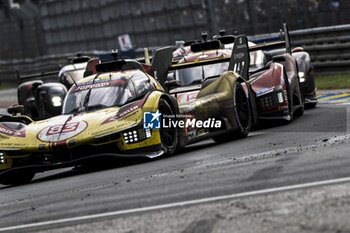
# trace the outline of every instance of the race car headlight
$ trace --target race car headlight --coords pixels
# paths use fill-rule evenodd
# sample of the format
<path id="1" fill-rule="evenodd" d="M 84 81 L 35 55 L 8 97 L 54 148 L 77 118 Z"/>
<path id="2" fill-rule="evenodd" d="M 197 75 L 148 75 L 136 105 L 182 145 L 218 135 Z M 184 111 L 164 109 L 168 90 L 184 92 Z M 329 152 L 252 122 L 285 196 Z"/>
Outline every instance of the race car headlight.
<path id="1" fill-rule="evenodd" d="M 299 72 L 298 75 L 300 79 L 300 82 L 305 82 L 305 77 L 303 76 L 305 76 L 304 72 Z"/>
<path id="2" fill-rule="evenodd" d="M 284 96 L 282 91 L 277 91 L 279 92 L 274 92 L 261 97 L 260 98 L 261 107 L 264 108 L 270 108 L 278 105 L 284 102 Z"/>
<path id="3" fill-rule="evenodd" d="M 54 107 L 58 107 L 62 105 L 62 98 L 59 96 L 53 96 L 51 99 L 52 103 Z"/>
<path id="4" fill-rule="evenodd" d="M 138 140 L 138 138 L 137 131 L 135 130 L 131 131 L 130 131 L 123 133 L 124 140 L 127 144 L 137 142 Z"/>
<path id="5" fill-rule="evenodd" d="M 261 103 L 262 107 L 270 107 L 274 104 L 273 103 L 272 95 L 268 95 L 261 98 Z"/>
<path id="6" fill-rule="evenodd" d="M 134 130 L 128 131 L 123 133 L 123 136 L 125 143 L 129 144 L 139 142 L 149 138 L 152 136 L 151 130 L 149 129 L 136 129 L 138 130 Z"/>
<path id="7" fill-rule="evenodd" d="M 283 94 L 284 93 L 280 92 L 277 94 L 278 100 L 279 103 L 283 103 L 284 101 Z"/>
<path id="8" fill-rule="evenodd" d="M 3 152 L 0 152 L 0 164 L 4 164 L 4 156 Z"/>
<path id="9" fill-rule="evenodd" d="M 151 136 L 151 130 L 149 129 L 145 129 L 146 138 L 150 138 Z"/>
<path id="10" fill-rule="evenodd" d="M 283 86 L 279 84 L 280 85 L 275 86 L 274 91 L 279 91 L 283 89 Z"/>

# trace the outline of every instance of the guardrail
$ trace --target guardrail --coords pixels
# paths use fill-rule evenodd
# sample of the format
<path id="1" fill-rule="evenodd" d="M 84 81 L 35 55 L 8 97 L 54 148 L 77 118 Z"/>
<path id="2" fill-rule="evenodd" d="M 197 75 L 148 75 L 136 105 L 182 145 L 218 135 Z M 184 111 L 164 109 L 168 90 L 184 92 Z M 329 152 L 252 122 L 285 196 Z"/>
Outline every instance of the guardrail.
<path id="1" fill-rule="evenodd" d="M 317 28 L 306 30 L 300 30 L 292 32 L 291 34 L 293 45 L 303 46 L 305 50 L 309 52 L 310 55 L 315 68 L 316 72 L 321 73 L 335 73 L 333 72 L 341 73 L 350 71 L 350 24 L 344 25 L 329 27 L 325 27 Z"/>
<path id="2" fill-rule="evenodd" d="M 292 47 L 302 46 L 310 55 L 317 74 L 338 73 L 343 73 L 350 72 L 350 24 L 345 25 L 333 26 L 290 31 L 290 34 Z M 270 40 L 279 37 L 279 33 L 274 33 L 270 34 L 260 35 L 248 37 L 255 41 Z"/>
<path id="3" fill-rule="evenodd" d="M 69 63 L 70 58 L 75 57 L 78 53 L 63 53 L 65 54 L 49 55 L 43 56 L 35 58 L 22 59 L 12 60 L 0 60 L 0 80 L 13 81 L 21 81 L 17 79 L 17 72 L 19 72 L 21 76 L 25 76 L 35 74 L 52 73 L 52 75 L 45 77 L 44 81 L 58 81 L 58 76 L 52 71 L 59 71 L 61 67 Z M 88 56 L 95 57 L 104 52 L 95 50 L 93 51 L 79 52 Z"/>
<path id="4" fill-rule="evenodd" d="M 350 72 L 350 24 L 342 25 L 290 31 L 292 47 L 302 46 L 310 54 L 314 66 L 316 74 L 337 73 L 341 73 Z M 22 74 L 26 75 L 36 73 L 48 72 L 59 69 L 59 64 L 63 65 L 67 63 L 67 58 L 75 55 L 75 53 L 66 53 L 68 54 L 49 55 L 37 58 L 18 60 L 14 60 L 0 61 L 0 80 L 16 80 L 16 70 L 20 70 Z M 273 33 L 269 34 L 266 34 L 247 37 L 251 40 L 256 41 L 273 40 L 279 38 L 279 33 Z M 83 52 L 86 54 L 97 55 L 100 51 Z M 143 49 L 136 49 L 137 55 L 142 55 Z"/>

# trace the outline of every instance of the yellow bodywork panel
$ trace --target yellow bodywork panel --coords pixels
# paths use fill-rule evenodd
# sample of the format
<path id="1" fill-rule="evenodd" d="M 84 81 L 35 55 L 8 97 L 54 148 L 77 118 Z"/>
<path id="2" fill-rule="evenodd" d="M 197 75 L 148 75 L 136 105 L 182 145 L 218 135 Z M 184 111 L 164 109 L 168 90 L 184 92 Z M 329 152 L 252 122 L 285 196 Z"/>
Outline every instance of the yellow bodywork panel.
<path id="1" fill-rule="evenodd" d="M 205 88 L 200 91 L 195 99 L 184 103 L 179 105 L 180 113 L 184 115 L 191 112 L 195 112 L 198 119 L 206 119 L 218 116 L 223 116 L 229 118 L 233 125 L 235 123 L 232 112 L 233 108 L 233 88 L 239 76 L 240 75 L 232 71 L 227 71 L 222 74 L 219 78 Z"/>

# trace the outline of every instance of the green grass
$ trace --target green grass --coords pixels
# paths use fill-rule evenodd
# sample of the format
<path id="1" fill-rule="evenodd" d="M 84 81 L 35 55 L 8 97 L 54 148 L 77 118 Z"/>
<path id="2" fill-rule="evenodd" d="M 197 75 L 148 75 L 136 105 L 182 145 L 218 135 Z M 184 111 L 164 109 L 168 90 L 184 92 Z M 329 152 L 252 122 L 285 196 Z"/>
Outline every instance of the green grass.
<path id="1" fill-rule="evenodd" d="M 16 88 L 18 87 L 18 83 L 16 82 L 5 81 L 1 81 L 0 84 L 0 90 L 3 90 L 12 88 Z"/>
<path id="2" fill-rule="evenodd" d="M 338 74 L 336 75 L 319 75 L 315 76 L 315 82 L 318 89 L 350 89 L 350 74 Z"/>

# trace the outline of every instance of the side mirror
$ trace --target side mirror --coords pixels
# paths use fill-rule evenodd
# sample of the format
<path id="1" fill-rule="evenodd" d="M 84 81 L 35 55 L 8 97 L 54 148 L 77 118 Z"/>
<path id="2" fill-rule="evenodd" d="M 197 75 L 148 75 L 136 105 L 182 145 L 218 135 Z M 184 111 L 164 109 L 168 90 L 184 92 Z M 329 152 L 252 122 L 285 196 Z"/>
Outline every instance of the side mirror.
<path id="1" fill-rule="evenodd" d="M 12 115 L 13 116 L 18 115 L 16 114 L 24 115 L 24 106 L 22 105 L 14 105 L 12 106 L 11 106 L 7 109 L 8 113 Z"/>
<path id="2" fill-rule="evenodd" d="M 164 85 L 166 87 L 171 89 L 172 88 L 181 87 L 181 81 L 179 80 L 169 80 L 165 82 Z"/>
<path id="3" fill-rule="evenodd" d="M 284 56 L 282 55 L 277 55 L 272 57 L 273 62 L 285 62 L 286 60 Z"/>
<path id="4" fill-rule="evenodd" d="M 84 71 L 83 78 L 84 76 L 84 78 L 88 76 L 93 75 L 93 71 L 91 70 L 88 70 Z"/>
<path id="5" fill-rule="evenodd" d="M 304 50 L 302 47 L 297 47 L 293 49 L 292 52 L 293 53 L 305 51 Z"/>

